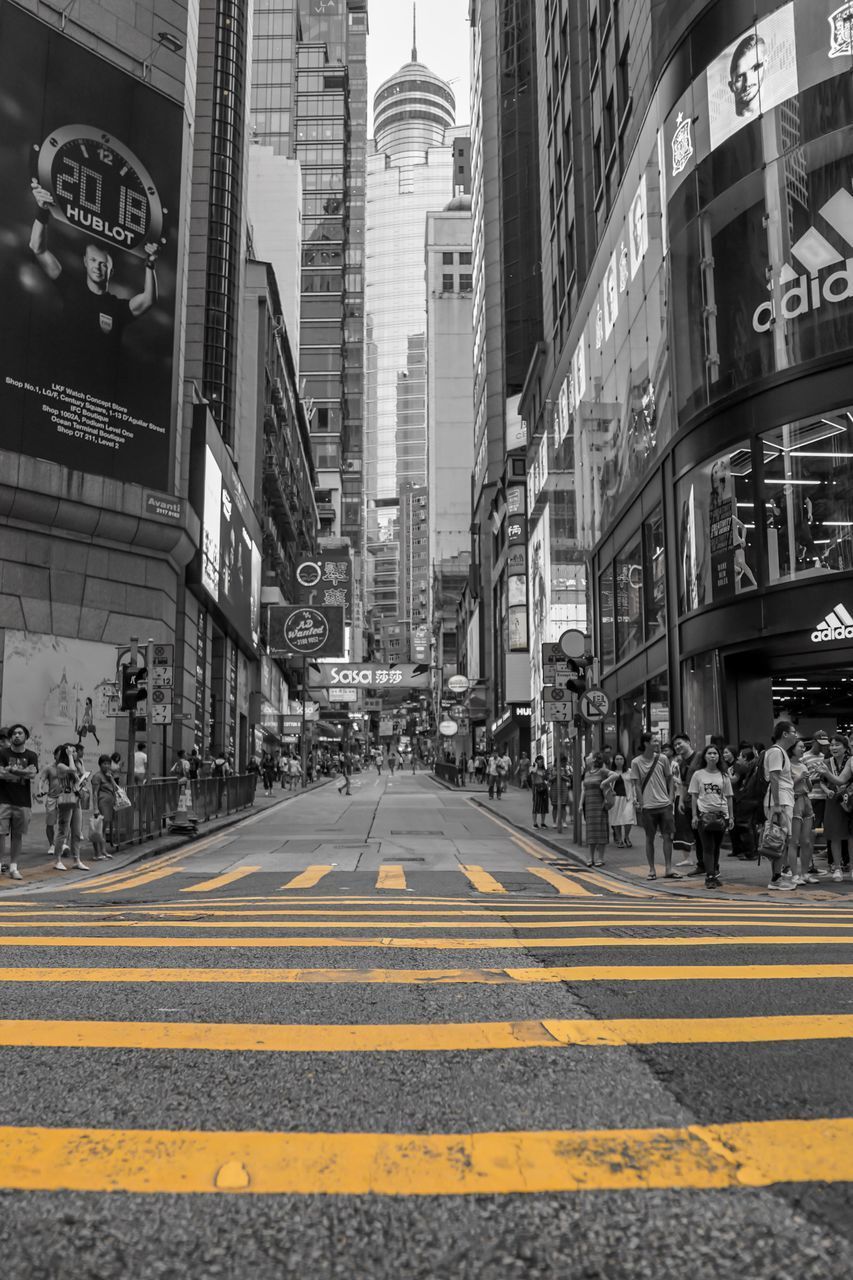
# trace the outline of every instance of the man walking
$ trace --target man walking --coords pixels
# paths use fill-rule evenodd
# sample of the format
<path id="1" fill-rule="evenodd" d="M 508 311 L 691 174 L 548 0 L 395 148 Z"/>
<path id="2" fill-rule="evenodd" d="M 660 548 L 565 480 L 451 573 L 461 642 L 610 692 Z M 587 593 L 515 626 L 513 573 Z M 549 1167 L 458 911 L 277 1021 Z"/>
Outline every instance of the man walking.
<path id="1" fill-rule="evenodd" d="M 661 832 L 666 878 L 681 879 L 672 869 L 672 857 L 674 828 L 673 805 L 674 784 L 671 766 L 666 757 L 658 750 L 652 733 L 646 731 L 640 738 L 641 754 L 634 758 L 631 765 L 630 775 L 634 790 L 635 809 L 638 814 L 645 833 L 647 862 L 649 868 L 647 879 L 656 880 L 655 859 L 655 841 L 657 832 Z"/>
<path id="2" fill-rule="evenodd" d="M 494 798 L 496 786 L 498 785 L 498 757 L 496 751 L 493 750 L 488 757 L 487 767 L 486 771 L 488 784 L 488 794 L 489 798 Z"/>
<path id="3" fill-rule="evenodd" d="M 4 858 L 6 837 L 10 842 L 10 854 L 9 875 L 14 880 L 23 880 L 18 867 L 23 838 L 28 828 L 32 804 L 31 793 L 31 780 L 38 775 L 38 759 L 34 752 L 25 748 L 29 737 L 29 730 L 21 724 L 14 724 L 9 727 L 9 746 L 0 747 L 0 862 Z"/>
<path id="4" fill-rule="evenodd" d="M 498 758 L 497 763 L 497 773 L 496 798 L 500 799 L 503 792 L 506 788 L 508 784 L 508 780 L 512 770 L 512 761 L 510 756 L 506 747 Z"/>

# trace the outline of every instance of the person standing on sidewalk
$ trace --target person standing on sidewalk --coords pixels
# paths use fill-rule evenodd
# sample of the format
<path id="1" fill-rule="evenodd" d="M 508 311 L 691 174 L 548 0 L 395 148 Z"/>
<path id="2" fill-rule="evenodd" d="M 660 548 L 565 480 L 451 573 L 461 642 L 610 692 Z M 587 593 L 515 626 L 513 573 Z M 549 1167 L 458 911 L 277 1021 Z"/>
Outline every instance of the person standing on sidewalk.
<path id="1" fill-rule="evenodd" d="M 18 867 L 23 838 L 28 828 L 32 804 L 31 782 L 38 774 L 38 759 L 36 753 L 26 748 L 30 730 L 21 724 L 14 724 L 9 727 L 9 746 L 0 747 L 0 863 L 4 860 L 6 837 L 10 843 L 9 875 L 14 881 L 23 879 Z"/>
<path id="2" fill-rule="evenodd" d="M 765 752 L 763 764 L 764 777 L 769 784 L 765 805 L 765 817 L 782 828 L 789 840 L 792 834 L 795 801 L 791 763 L 788 752 L 798 739 L 797 730 L 790 721 L 782 720 L 775 725 L 772 736 L 772 746 Z M 787 846 L 785 850 L 770 855 L 772 870 L 768 888 L 772 890 L 791 890 L 796 888 L 792 875 L 783 876 L 781 870 Z"/>
<path id="3" fill-rule="evenodd" d="M 71 745 L 66 745 L 56 764 L 62 786 L 57 798 L 57 818 L 55 837 L 57 860 L 54 865 L 56 870 L 65 871 L 67 867 L 62 857 L 71 852 L 75 869 L 88 870 L 80 856 L 80 843 L 82 836 L 82 820 L 81 789 L 86 778 L 84 771 L 79 766 Z"/>
<path id="4" fill-rule="evenodd" d="M 547 825 L 545 820 L 548 813 L 549 801 L 549 775 L 542 755 L 537 755 L 530 772 L 530 778 L 532 793 L 532 813 L 534 830 L 539 827 L 544 829 Z"/>
<path id="5" fill-rule="evenodd" d="M 634 791 L 635 810 L 645 833 L 646 856 L 649 869 L 647 879 L 652 880 L 657 878 L 655 867 L 655 840 L 657 832 L 661 833 L 666 878 L 681 879 L 672 867 L 673 838 L 675 827 L 673 812 L 674 788 L 672 769 L 666 756 L 656 749 L 654 735 L 645 731 L 640 738 L 641 754 L 633 759 L 630 772 Z"/>
<path id="6" fill-rule="evenodd" d="M 589 867 L 605 865 L 604 856 L 609 836 L 609 814 L 604 802 L 604 785 L 611 775 L 611 771 L 604 765 L 604 758 L 601 752 L 592 752 L 589 766 L 583 778 L 580 801 L 585 820 L 586 834 L 586 841 L 589 847 L 589 859 L 587 863 Z"/>
<path id="7" fill-rule="evenodd" d="M 488 759 L 486 772 L 488 785 L 488 797 L 493 800 L 498 778 L 498 771 L 497 767 L 498 757 L 497 752 L 493 750 L 490 754 Z"/>
<path id="8" fill-rule="evenodd" d="M 734 826 L 732 782 L 727 772 L 721 769 L 721 754 L 716 746 L 708 745 L 700 755 L 700 767 L 693 772 L 689 786 L 692 812 L 692 826 L 697 832 L 703 858 L 705 875 L 705 889 L 713 889 L 721 887 L 719 872 L 720 849 L 724 833 Z"/>
<path id="9" fill-rule="evenodd" d="M 113 858 L 107 847 L 107 840 L 115 846 L 113 823 L 118 785 L 111 767 L 111 758 L 103 753 L 99 758 L 99 768 L 93 775 L 91 780 L 92 814 L 96 826 L 92 828 L 92 841 L 95 848 L 95 858 L 99 860 Z"/>
<path id="10" fill-rule="evenodd" d="M 634 790 L 631 779 L 630 769 L 625 757 L 621 752 L 616 752 L 612 762 L 612 775 L 608 785 L 612 788 L 614 803 L 609 812 L 609 823 L 615 835 L 617 848 L 631 847 L 630 833 L 635 821 L 634 798 Z"/>
<path id="11" fill-rule="evenodd" d="M 506 747 L 497 760 L 497 773 L 496 798 L 500 799 L 508 784 L 508 781 L 512 771 L 512 760 Z"/>
<path id="12" fill-rule="evenodd" d="M 527 752 L 522 752 L 516 767 L 516 773 L 518 777 L 519 785 L 522 789 L 529 789 L 529 778 L 531 766 L 531 762 Z"/>
<path id="13" fill-rule="evenodd" d="M 691 806 L 689 791 L 689 785 L 692 774 L 700 764 L 700 754 L 693 749 L 691 740 L 687 734 L 681 732 L 672 738 L 677 770 L 674 792 L 675 792 L 674 812 L 675 830 L 673 836 L 673 846 L 677 849 L 684 851 L 685 857 L 679 865 L 692 865 L 693 869 L 687 875 L 694 876 L 703 874 L 702 858 L 697 840 L 692 827 Z"/>

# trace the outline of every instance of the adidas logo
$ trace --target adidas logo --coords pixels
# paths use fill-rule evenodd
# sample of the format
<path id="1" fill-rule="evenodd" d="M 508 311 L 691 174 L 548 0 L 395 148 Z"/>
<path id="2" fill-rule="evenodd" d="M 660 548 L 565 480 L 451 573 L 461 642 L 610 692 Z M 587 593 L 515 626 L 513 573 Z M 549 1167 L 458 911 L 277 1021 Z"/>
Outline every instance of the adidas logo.
<path id="1" fill-rule="evenodd" d="M 853 639 L 853 617 L 843 604 L 837 604 L 811 634 L 811 640 L 815 643 L 847 639 Z"/>
<path id="2" fill-rule="evenodd" d="M 773 297 L 757 307 L 753 316 L 753 330 L 759 333 L 768 332 L 779 317 L 784 320 L 791 320 L 811 310 L 818 310 L 825 303 L 836 304 L 853 297 L 853 257 L 843 255 L 816 226 L 811 226 L 791 247 L 791 256 L 808 274 L 799 274 L 787 262 L 769 286 Z M 821 219 L 849 249 L 853 246 L 853 193 L 842 187 L 819 210 Z M 821 282 L 818 273 L 831 267 L 836 269 Z"/>

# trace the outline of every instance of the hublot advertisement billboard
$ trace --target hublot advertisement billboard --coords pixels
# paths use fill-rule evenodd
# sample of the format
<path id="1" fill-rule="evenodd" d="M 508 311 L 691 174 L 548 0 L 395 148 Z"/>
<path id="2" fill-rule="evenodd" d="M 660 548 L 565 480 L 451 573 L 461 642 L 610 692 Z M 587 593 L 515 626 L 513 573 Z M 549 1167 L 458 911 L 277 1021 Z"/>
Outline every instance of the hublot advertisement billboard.
<path id="1" fill-rule="evenodd" d="M 175 321 L 177 238 L 183 120 L 180 106 L 5 1 L 0 0 L 0 297 L 0 447 L 61 463 L 73 469 L 168 491 L 173 447 L 172 369 Z"/>

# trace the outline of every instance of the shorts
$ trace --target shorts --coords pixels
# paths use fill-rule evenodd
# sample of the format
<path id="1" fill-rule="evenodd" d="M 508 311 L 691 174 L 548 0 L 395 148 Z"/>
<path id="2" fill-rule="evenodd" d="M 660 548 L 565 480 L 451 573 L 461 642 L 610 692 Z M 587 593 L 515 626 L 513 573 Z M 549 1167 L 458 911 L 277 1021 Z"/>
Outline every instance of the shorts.
<path id="1" fill-rule="evenodd" d="M 0 803 L 0 836 L 23 836 L 27 833 L 29 822 L 30 812 L 28 808 L 11 805 L 7 803 Z"/>
<path id="2" fill-rule="evenodd" d="M 662 808 L 642 809 L 640 813 L 640 820 L 645 833 L 653 838 L 658 831 L 665 837 L 675 835 L 675 824 L 672 807 L 667 806 Z"/>

